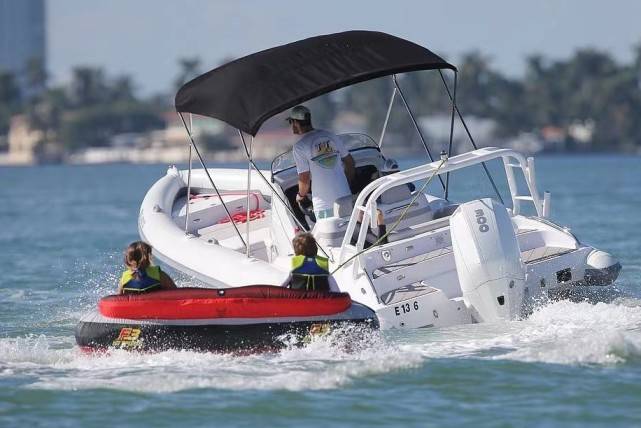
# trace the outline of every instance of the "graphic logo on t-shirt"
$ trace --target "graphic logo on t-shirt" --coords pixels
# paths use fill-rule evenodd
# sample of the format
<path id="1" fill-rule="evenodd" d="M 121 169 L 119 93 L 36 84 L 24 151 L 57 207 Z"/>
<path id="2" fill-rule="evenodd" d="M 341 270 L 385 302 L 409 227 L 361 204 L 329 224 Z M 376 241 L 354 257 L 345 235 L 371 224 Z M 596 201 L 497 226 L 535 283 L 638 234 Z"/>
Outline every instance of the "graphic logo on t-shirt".
<path id="1" fill-rule="evenodd" d="M 339 156 L 336 150 L 332 146 L 329 139 L 324 139 L 313 142 L 312 152 L 313 156 L 312 156 L 311 160 L 320 166 L 324 168 L 330 169 L 334 168 L 337 162 Z"/>

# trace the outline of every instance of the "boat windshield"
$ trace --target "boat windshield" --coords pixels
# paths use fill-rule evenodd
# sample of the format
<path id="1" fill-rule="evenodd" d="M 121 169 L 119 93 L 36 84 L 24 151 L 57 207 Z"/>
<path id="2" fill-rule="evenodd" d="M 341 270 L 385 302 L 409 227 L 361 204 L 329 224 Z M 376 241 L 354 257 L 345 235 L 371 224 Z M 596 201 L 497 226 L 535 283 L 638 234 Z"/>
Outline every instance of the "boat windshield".
<path id="1" fill-rule="evenodd" d="M 337 135 L 343 142 L 346 148 L 350 152 L 365 148 L 371 148 L 378 149 L 378 146 L 374 140 L 368 135 L 359 133 L 347 133 Z M 272 175 L 277 173 L 295 166 L 292 150 L 291 149 L 277 156 L 272 162 L 271 169 Z"/>

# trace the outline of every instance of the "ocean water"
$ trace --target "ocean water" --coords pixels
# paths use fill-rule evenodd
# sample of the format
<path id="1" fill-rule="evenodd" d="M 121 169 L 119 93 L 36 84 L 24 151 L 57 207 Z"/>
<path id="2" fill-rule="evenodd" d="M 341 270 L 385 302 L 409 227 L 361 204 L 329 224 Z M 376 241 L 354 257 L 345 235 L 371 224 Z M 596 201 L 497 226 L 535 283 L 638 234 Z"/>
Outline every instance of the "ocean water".
<path id="1" fill-rule="evenodd" d="M 371 334 L 358 349 L 331 338 L 320 339 L 304 348 L 290 348 L 277 353 L 238 356 L 178 351 L 137 355 L 118 350 L 102 356 L 87 356 L 75 348 L 73 332 L 77 319 L 94 305 L 99 297 L 114 291 L 121 268 L 122 248 L 137 238 L 136 223 L 138 207 L 148 187 L 165 172 L 165 166 L 49 166 L 33 168 L 0 168 L 0 427 L 37 426 L 294 426 L 529 426 L 641 426 L 641 180 L 641 158 L 620 156 L 566 156 L 537 158 L 539 190 L 552 190 L 552 218 L 571 227 L 579 238 L 617 256 L 624 267 L 615 286 L 607 289 L 582 289 L 567 300 L 539 308 L 524 321 Z M 177 275 L 178 284 L 190 284 L 189 278 Z"/>

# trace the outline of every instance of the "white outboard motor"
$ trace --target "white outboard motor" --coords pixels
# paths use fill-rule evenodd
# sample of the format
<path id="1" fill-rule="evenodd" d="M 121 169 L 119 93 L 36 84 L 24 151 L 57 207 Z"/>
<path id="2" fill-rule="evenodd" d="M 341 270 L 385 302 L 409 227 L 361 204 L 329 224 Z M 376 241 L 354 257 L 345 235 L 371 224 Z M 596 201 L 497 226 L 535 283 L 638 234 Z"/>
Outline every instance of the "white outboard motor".
<path id="1" fill-rule="evenodd" d="M 450 217 L 450 228 L 453 251 L 459 280 L 464 300 L 478 322 L 517 319 L 521 313 L 523 302 L 525 283 L 525 268 L 520 258 L 520 252 L 512 221 L 506 208 L 502 204 L 487 198 L 461 204 Z"/>

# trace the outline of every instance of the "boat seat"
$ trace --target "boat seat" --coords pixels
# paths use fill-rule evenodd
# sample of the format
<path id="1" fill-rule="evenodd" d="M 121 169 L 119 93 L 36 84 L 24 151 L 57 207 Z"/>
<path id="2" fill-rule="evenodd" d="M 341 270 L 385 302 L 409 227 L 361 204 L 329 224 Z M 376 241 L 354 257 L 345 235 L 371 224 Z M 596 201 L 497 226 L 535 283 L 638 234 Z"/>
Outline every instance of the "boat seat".
<path id="1" fill-rule="evenodd" d="M 189 201 L 189 219 L 188 232 L 193 233 L 204 228 L 214 225 L 227 218 L 227 213 L 217 194 L 204 194 L 192 195 Z M 247 196 L 246 192 L 221 192 L 221 195 L 231 215 L 246 212 Z M 261 192 L 253 189 L 250 193 L 250 210 L 258 210 L 267 208 L 268 206 Z M 178 210 L 173 213 L 174 222 L 180 226 L 184 227 L 186 215 L 186 204 L 183 204 Z"/>
<path id="2" fill-rule="evenodd" d="M 377 208 L 383 215 L 384 221 L 388 228 L 394 225 L 411 201 L 412 205 L 407 211 L 404 217 L 395 228 L 388 236 L 388 241 L 394 241 L 408 237 L 418 233 L 417 225 L 422 225 L 432 220 L 432 211 L 425 194 L 420 193 L 413 202 L 412 201 L 417 194 L 411 191 L 409 185 L 403 184 L 386 190 L 380 197 L 377 204 Z M 378 240 L 378 230 L 369 228 L 365 242 L 371 244 Z M 349 206 L 347 202 L 341 201 L 338 207 L 335 203 L 335 213 L 339 213 L 344 214 L 342 210 Z M 355 241 L 359 233 L 360 227 L 356 227 L 352 241 Z"/>
<path id="3" fill-rule="evenodd" d="M 394 230 L 389 233 L 390 228 L 394 225 L 408 205 L 416 195 L 416 192 L 412 192 L 407 185 L 404 184 L 390 189 L 383 193 L 380 197 L 377 207 L 383 215 L 384 220 L 389 232 L 388 238 L 389 242 L 400 240 L 418 233 L 417 225 L 421 225 L 432 220 L 432 210 L 424 194 L 420 193 Z M 374 243 L 378 238 L 378 230 L 369 228 L 366 242 Z M 358 230 L 354 232 L 357 234 Z"/>
<path id="4" fill-rule="evenodd" d="M 392 242 L 422 233 L 442 226 L 440 221 L 436 224 L 427 224 L 435 220 L 447 217 L 457 208 L 459 204 L 452 204 L 441 198 L 423 194 L 418 196 L 412 207 L 408 210 L 405 217 L 388 237 L 388 241 Z M 380 202 L 376 205 L 383 214 L 388 229 L 396 222 L 407 205 L 417 193 L 410 190 L 409 186 L 404 184 L 389 189 L 380 196 Z M 316 231 L 317 237 L 333 245 L 337 245 L 337 240 L 343 237 L 346 224 L 335 220 L 333 227 L 326 225 L 320 230 Z M 354 196 L 345 196 L 336 200 L 334 204 L 334 213 L 336 218 L 347 219 L 351 214 L 354 207 Z M 365 242 L 372 243 L 378 239 L 378 231 L 369 229 Z M 360 228 L 356 227 L 353 240 L 357 237 Z"/>
<path id="5" fill-rule="evenodd" d="M 333 208 L 335 217 L 342 218 L 350 217 L 352 213 L 354 206 L 354 195 L 347 195 L 337 199 L 334 203 Z"/>
<path id="6" fill-rule="evenodd" d="M 451 216 L 457 208 L 458 208 L 459 204 L 451 204 L 440 208 L 435 211 L 434 210 L 433 217 L 434 219 L 443 218 Z"/>
<path id="7" fill-rule="evenodd" d="M 388 204 L 393 204 L 401 201 L 408 200 L 413 196 L 410 189 L 407 185 L 403 184 L 389 189 L 382 194 L 379 199 L 379 203 Z"/>
<path id="8" fill-rule="evenodd" d="M 390 189 L 381 195 L 380 200 L 377 205 L 383 216 L 385 223 L 388 227 L 395 223 L 406 209 L 410 203 L 412 203 L 397 227 L 397 230 L 403 229 L 433 220 L 432 210 L 425 195 L 420 192 L 416 198 L 416 192 L 412 193 L 407 185 L 401 185 Z"/>
<path id="9" fill-rule="evenodd" d="M 412 195 L 408 187 L 404 185 L 401 185 L 390 189 L 382 194 L 380 198 L 381 203 L 392 204 L 407 199 L 411 199 Z M 351 216 L 354 206 L 356 195 L 347 195 L 335 200 L 333 208 L 335 217 L 343 218 Z"/>
<path id="10" fill-rule="evenodd" d="M 442 198 L 431 195 L 426 195 L 427 200 L 431 208 L 432 212 L 432 218 L 437 219 L 441 218 L 448 217 L 458 208 L 459 204 L 452 203 Z"/>
<path id="11" fill-rule="evenodd" d="M 312 232 L 318 244 L 328 247 L 340 247 L 347 229 L 348 220 L 335 217 L 330 217 L 323 219 L 319 219 L 314 226 Z"/>

